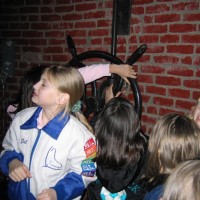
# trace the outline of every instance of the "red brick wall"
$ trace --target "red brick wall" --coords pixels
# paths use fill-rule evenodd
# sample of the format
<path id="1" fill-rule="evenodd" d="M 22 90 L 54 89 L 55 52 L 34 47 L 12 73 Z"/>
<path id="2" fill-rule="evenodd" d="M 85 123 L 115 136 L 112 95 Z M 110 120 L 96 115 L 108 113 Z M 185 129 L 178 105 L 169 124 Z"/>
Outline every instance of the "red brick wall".
<path id="1" fill-rule="evenodd" d="M 122 36 L 118 36 L 117 43 L 117 56 L 125 61 L 141 44 L 146 43 L 148 48 L 144 55 L 135 64 L 135 68 L 138 73 L 138 82 L 140 86 L 142 94 L 143 102 L 142 125 L 145 132 L 149 133 L 158 116 L 174 111 L 182 113 L 188 112 L 190 108 L 195 102 L 200 93 L 200 72 L 199 68 L 200 60 L 200 5 L 199 0 L 134 0 L 131 13 L 130 35 Z M 113 0 L 99 0 L 97 1 L 87 0 L 16 0 L 2 0 L 0 13 L 1 19 L 0 24 L 1 34 L 0 32 L 1 39 L 8 39 L 16 42 L 16 73 L 14 77 L 8 77 L 6 85 L 6 100 L 7 102 L 15 98 L 21 76 L 33 65 L 48 64 L 62 64 L 68 62 L 71 58 L 66 42 L 66 35 L 71 35 L 75 43 L 78 53 L 90 50 L 103 50 L 109 52 L 111 51 L 112 9 Z M 133 94 L 129 94 L 130 101 Z"/>

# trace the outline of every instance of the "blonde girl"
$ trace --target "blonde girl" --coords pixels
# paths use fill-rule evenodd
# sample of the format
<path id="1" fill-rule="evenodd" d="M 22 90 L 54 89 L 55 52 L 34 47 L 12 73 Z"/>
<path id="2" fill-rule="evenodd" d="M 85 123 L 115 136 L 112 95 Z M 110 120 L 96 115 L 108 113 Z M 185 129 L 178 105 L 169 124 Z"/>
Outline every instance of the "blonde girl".
<path id="1" fill-rule="evenodd" d="M 165 185 L 164 192 L 162 199 L 163 200 L 199 200 L 200 198 L 200 160 L 190 160 L 182 163 L 177 166 L 172 172 L 167 181 Z"/>
<path id="2" fill-rule="evenodd" d="M 23 110 L 16 115 L 3 141 L 3 151 L 0 158 L 0 168 L 2 172 L 10 177 L 10 181 L 8 187 L 8 195 L 10 199 L 21 200 L 33 199 L 44 200 L 80 199 L 83 192 L 88 183 L 95 179 L 95 166 L 93 162 L 96 150 L 96 146 L 94 137 L 83 124 L 79 122 L 76 118 L 69 114 L 72 106 L 80 99 L 84 91 L 84 81 L 80 73 L 74 68 L 67 68 L 59 66 L 53 66 L 45 69 L 39 81 L 33 86 L 34 90 L 31 100 L 39 107 L 33 107 Z"/>

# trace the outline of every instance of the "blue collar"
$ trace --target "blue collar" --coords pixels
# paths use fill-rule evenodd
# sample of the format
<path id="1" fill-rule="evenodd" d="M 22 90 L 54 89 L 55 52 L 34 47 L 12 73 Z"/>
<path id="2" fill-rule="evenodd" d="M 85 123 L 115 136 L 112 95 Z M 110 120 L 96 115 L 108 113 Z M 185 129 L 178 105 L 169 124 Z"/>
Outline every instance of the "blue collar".
<path id="1" fill-rule="evenodd" d="M 68 114 L 64 116 L 64 117 L 60 119 L 61 115 L 62 117 L 63 112 L 61 112 L 46 124 L 42 129 L 45 132 L 50 136 L 55 139 L 57 139 L 58 138 L 60 133 L 64 127 L 68 122 L 70 118 L 70 115 Z M 25 123 L 20 126 L 20 128 L 25 130 L 35 128 L 37 128 L 37 119 L 39 116 L 40 111 L 41 113 L 42 108 L 40 107 L 38 107 L 34 113 Z"/>

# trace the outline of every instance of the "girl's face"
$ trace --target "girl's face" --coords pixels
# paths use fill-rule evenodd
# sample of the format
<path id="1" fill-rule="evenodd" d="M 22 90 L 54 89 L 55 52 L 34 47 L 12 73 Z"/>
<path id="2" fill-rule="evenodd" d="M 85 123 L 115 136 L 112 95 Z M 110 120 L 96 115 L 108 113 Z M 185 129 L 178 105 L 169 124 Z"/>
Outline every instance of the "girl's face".
<path id="1" fill-rule="evenodd" d="M 200 98 L 199 96 L 197 103 L 194 107 L 191 108 L 191 116 L 192 118 L 196 123 L 200 128 Z"/>
<path id="2" fill-rule="evenodd" d="M 42 107 L 43 108 L 53 108 L 53 109 L 58 107 L 58 100 L 60 93 L 56 88 L 48 79 L 46 74 L 44 73 L 41 77 L 40 81 L 36 83 L 33 87 L 34 91 L 33 92 L 32 101 L 36 104 Z"/>

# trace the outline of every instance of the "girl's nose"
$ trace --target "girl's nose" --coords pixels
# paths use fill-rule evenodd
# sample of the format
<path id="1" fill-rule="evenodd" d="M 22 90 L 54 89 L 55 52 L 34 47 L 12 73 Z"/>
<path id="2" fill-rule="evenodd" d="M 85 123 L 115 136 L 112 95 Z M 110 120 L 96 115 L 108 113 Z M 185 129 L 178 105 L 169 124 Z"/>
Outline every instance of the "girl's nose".
<path id="1" fill-rule="evenodd" d="M 34 90 L 38 88 L 39 84 L 40 81 L 36 83 L 33 85 L 33 88 Z"/>

